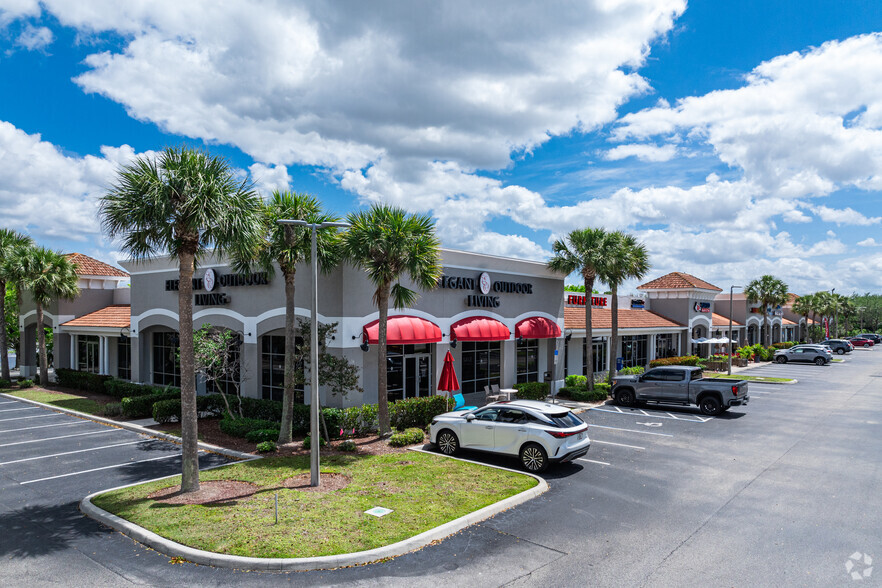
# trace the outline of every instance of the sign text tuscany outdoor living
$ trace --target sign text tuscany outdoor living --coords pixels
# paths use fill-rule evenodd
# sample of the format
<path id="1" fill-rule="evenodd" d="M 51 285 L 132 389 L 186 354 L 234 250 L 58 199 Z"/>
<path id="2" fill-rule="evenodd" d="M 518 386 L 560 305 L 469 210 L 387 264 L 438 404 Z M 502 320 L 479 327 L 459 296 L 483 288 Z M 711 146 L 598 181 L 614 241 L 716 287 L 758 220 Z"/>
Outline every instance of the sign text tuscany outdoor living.
<path id="1" fill-rule="evenodd" d="M 477 290 L 482 294 L 468 294 L 466 298 L 466 306 L 473 307 L 496 308 L 500 306 L 499 296 L 493 295 L 489 292 L 500 293 L 533 294 L 532 283 L 500 281 L 493 282 L 487 272 L 483 272 L 477 278 L 442 275 L 438 282 L 439 288 L 466 290 Z"/>
<path id="2" fill-rule="evenodd" d="M 194 294 L 194 305 L 199 306 L 230 304 L 231 299 L 225 292 L 213 292 L 216 286 L 230 287 L 268 285 L 269 278 L 266 272 L 224 274 L 218 275 L 213 269 L 209 268 L 205 272 L 202 278 L 193 278 L 192 282 L 194 291 L 204 290 L 208 293 Z M 179 291 L 179 280 L 165 280 L 165 291 Z"/>

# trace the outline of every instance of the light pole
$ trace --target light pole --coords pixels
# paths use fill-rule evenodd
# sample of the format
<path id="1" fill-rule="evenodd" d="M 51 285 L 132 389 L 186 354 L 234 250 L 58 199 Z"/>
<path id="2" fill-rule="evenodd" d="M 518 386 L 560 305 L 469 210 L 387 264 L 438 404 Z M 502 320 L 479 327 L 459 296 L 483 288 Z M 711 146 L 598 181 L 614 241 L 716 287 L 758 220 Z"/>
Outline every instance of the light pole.
<path id="1" fill-rule="evenodd" d="M 320 460 L 319 455 L 320 438 L 319 427 L 319 411 L 318 354 L 318 333 L 317 314 L 318 286 L 317 229 L 337 227 L 345 228 L 351 226 L 347 223 L 334 222 L 310 223 L 304 220 L 281 219 L 277 221 L 277 224 L 309 227 L 311 230 L 311 300 L 310 381 L 310 398 L 311 402 L 310 411 L 310 485 L 317 488 L 320 484 L 319 467 Z"/>
<path id="2" fill-rule="evenodd" d="M 834 324 L 833 337 L 835 340 L 838 329 L 837 318 L 838 320 L 838 306 L 835 297 L 835 288 L 831 288 L 832 303 L 834 308 Z"/>
<path id="3" fill-rule="evenodd" d="M 729 320 L 729 327 L 728 336 L 729 340 L 728 349 L 728 365 L 727 374 L 731 375 L 732 352 L 733 342 L 733 332 L 732 334 L 733 321 L 732 317 L 733 313 L 733 302 L 734 288 L 743 288 L 740 286 L 731 285 L 730 288 Z"/>

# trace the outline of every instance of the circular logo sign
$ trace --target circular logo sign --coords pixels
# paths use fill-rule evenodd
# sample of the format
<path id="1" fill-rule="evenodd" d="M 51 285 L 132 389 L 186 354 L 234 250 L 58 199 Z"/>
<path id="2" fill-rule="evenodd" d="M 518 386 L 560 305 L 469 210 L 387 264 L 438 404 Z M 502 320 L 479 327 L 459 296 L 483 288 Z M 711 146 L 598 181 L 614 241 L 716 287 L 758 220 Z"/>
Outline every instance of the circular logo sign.
<path id="1" fill-rule="evenodd" d="M 486 295 L 490 292 L 492 282 L 490 277 L 488 273 L 484 272 L 479 276 L 479 284 L 481 292 Z"/>
<path id="2" fill-rule="evenodd" d="M 208 268 L 205 273 L 203 279 L 204 286 L 206 291 L 211 292 L 214 288 L 216 284 L 216 277 L 215 273 L 213 269 Z"/>

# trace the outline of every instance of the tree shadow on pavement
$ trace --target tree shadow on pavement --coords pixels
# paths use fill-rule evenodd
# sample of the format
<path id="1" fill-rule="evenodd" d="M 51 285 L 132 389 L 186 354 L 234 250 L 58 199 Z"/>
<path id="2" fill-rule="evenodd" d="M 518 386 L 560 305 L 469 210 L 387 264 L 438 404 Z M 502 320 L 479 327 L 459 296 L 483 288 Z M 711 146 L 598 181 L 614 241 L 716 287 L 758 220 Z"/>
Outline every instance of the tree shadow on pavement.
<path id="1" fill-rule="evenodd" d="M 86 537 L 105 534 L 111 531 L 84 516 L 78 509 L 78 502 L 72 502 L 61 505 L 52 506 L 42 505 L 28 506 L 8 512 L 0 513 L 0 558 L 13 557 L 34 557 L 48 554 L 67 549 L 73 541 Z"/>

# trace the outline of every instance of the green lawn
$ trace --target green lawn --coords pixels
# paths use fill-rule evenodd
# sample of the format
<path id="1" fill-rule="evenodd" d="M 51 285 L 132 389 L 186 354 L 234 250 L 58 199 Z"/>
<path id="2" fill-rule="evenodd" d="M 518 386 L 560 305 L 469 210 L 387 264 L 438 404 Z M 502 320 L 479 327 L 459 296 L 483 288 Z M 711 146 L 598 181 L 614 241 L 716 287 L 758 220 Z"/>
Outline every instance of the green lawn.
<path id="1" fill-rule="evenodd" d="M 100 404 L 90 399 L 65 393 L 50 391 L 39 388 L 19 389 L 16 388 L 4 390 L 4 392 L 10 395 L 47 404 L 61 408 L 69 409 L 95 415 L 99 415 L 103 414 L 103 406 Z"/>
<path id="2" fill-rule="evenodd" d="M 763 383 L 783 383 L 796 381 L 789 378 L 779 378 L 773 377 L 755 376 L 736 374 L 729 375 L 727 374 L 722 374 L 720 375 L 705 375 L 704 377 L 710 378 L 727 379 L 753 381 Z"/>
<path id="3" fill-rule="evenodd" d="M 93 502 L 100 507 L 174 541 L 199 549 L 242 556 L 267 557 L 310 557 L 354 552 L 376 548 L 408 538 L 535 486 L 537 481 L 529 476 L 419 452 L 407 452 L 377 456 L 332 456 L 322 460 L 322 472 L 340 472 L 352 478 L 347 487 L 331 492 L 305 492 L 283 487 L 284 479 L 309 471 L 309 457 L 267 458 L 202 472 L 200 480 L 239 480 L 257 484 L 261 489 L 253 496 L 228 502 L 202 505 L 166 505 L 147 498 L 151 492 L 181 483 L 179 477 L 114 491 L 95 498 Z M 378 519 L 363 512 L 376 506 L 392 509 L 392 513 Z M 273 499 L 277 491 L 279 500 L 279 525 L 274 524 Z"/>

